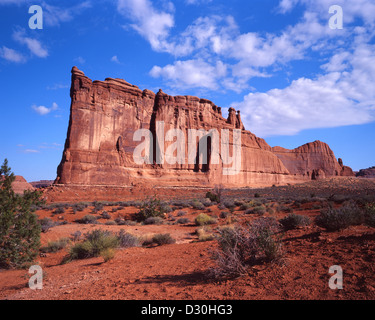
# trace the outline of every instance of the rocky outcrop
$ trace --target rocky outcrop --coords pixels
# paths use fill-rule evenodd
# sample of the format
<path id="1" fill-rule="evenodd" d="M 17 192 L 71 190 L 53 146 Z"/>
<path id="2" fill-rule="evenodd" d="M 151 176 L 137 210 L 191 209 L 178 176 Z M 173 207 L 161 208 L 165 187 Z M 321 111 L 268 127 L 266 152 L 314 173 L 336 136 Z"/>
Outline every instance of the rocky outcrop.
<path id="1" fill-rule="evenodd" d="M 13 183 L 12 182 L 12 187 L 13 191 L 17 194 L 23 194 L 25 190 L 34 191 L 34 187 L 30 184 L 21 176 L 15 176 L 15 179 Z"/>
<path id="2" fill-rule="evenodd" d="M 343 170 L 326 144 L 320 143 L 309 144 L 295 150 L 272 148 L 264 141 L 245 129 L 239 112 L 231 108 L 226 120 L 222 115 L 221 108 L 208 100 L 190 96 L 170 96 L 161 90 L 156 94 L 148 90 L 143 91 L 123 80 L 108 78 L 103 81 L 92 81 L 81 71 L 73 66 L 72 75 L 70 121 L 63 156 L 57 172 L 56 184 L 131 186 L 131 185 L 164 186 L 212 186 L 216 184 L 222 184 L 228 187 L 258 186 L 310 180 L 314 170 L 322 170 L 327 177 L 340 175 Z M 226 132 L 229 132 L 229 157 L 233 157 L 236 132 L 240 134 L 241 140 L 239 171 L 234 174 L 230 169 L 234 165 L 227 161 L 221 145 L 215 142 L 224 140 Z M 140 164 L 134 160 L 134 153 L 145 139 L 134 139 L 134 133 L 140 130 L 147 130 L 151 133 L 152 143 L 142 155 L 150 160 Z M 189 129 L 202 130 L 201 138 L 189 138 Z M 176 129 L 183 133 L 183 137 L 167 137 L 167 132 Z M 202 161 L 201 149 L 206 140 L 208 162 Z M 170 158 L 166 159 L 165 151 L 172 150 L 169 154 Z M 176 156 L 180 161 L 167 161 Z"/>
<path id="3" fill-rule="evenodd" d="M 273 151 L 284 164 L 291 174 L 303 176 L 314 180 L 323 179 L 327 177 L 338 176 L 355 176 L 354 172 L 350 168 L 343 165 L 342 159 L 336 160 L 334 153 L 327 144 L 320 141 L 314 141 L 316 142 L 306 144 L 302 146 L 292 150 L 285 149 L 280 147 L 276 147 L 272 148 Z"/>
<path id="4" fill-rule="evenodd" d="M 375 166 L 367 169 L 361 169 L 356 175 L 357 177 L 364 178 L 375 178 Z"/>
<path id="5" fill-rule="evenodd" d="M 55 180 L 39 180 L 41 181 L 36 181 L 30 182 L 30 186 L 31 184 L 34 188 L 39 189 L 48 187 L 52 185 L 53 185 L 54 181 Z"/>

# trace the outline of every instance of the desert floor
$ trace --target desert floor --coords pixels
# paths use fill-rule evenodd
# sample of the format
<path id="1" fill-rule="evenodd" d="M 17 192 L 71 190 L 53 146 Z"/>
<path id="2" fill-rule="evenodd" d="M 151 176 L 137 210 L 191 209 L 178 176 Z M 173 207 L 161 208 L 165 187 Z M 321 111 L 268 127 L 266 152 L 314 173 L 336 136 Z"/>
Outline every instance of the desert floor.
<path id="1" fill-rule="evenodd" d="M 216 265 L 210 256 L 217 246 L 217 241 L 199 241 L 194 220 L 201 212 L 217 218 L 217 224 L 208 226 L 207 230 L 215 234 L 216 228 L 236 223 L 240 224 L 249 223 L 259 218 L 259 214 L 247 214 L 237 206 L 231 212 L 219 204 L 209 205 L 200 211 L 182 203 L 177 208 L 169 198 L 169 203 L 172 208 L 163 225 L 106 225 L 107 220 L 101 218 L 101 212 L 107 211 L 113 220 L 120 218 L 130 221 L 139 208 L 130 205 L 123 207 L 107 202 L 98 213 L 93 213 L 93 204 L 75 214 L 71 206 L 76 200 L 65 199 L 65 208 L 62 213 L 54 214 L 55 208 L 47 207 L 36 212 L 40 219 L 47 217 L 60 224 L 41 234 L 42 245 L 46 246 L 48 242 L 71 237 L 77 230 L 83 234 L 97 228 L 116 232 L 124 230 L 134 235 L 146 237 L 156 234 L 168 233 L 176 240 L 175 244 L 160 246 L 152 245 L 117 250 L 114 259 L 105 263 L 102 257 L 73 261 L 62 265 L 63 258 L 68 254 L 69 246 L 55 253 L 41 254 L 37 261 L 44 271 L 43 289 L 34 291 L 28 288 L 29 270 L 0 270 L 0 299 L 17 300 L 87 300 L 98 299 L 113 300 L 261 300 L 308 300 L 375 299 L 375 229 L 363 225 L 350 227 L 342 231 L 329 232 L 313 223 L 315 218 L 329 202 L 336 207 L 344 205 L 346 201 L 375 197 L 375 181 L 351 178 L 319 181 L 293 186 L 284 186 L 260 189 L 225 190 L 222 195 L 226 200 L 261 201 L 268 210 L 262 217 L 273 217 L 279 220 L 285 217 L 291 212 L 310 217 L 312 221 L 311 225 L 282 233 L 283 254 L 282 263 L 261 263 L 248 268 L 248 274 L 238 278 L 212 279 L 209 275 L 210 268 Z M 329 267 L 340 265 L 344 271 L 343 290 L 333 290 L 329 288 Z M 99 224 L 80 224 L 75 221 L 88 214 L 97 215 Z M 185 198 L 202 199 L 205 192 L 201 190 L 195 194 L 181 191 Z M 185 212 L 184 218 L 189 220 L 184 224 L 177 224 L 181 210 Z M 133 197 L 143 201 L 144 195 L 140 194 Z M 223 212 L 227 212 L 228 216 L 221 218 Z"/>

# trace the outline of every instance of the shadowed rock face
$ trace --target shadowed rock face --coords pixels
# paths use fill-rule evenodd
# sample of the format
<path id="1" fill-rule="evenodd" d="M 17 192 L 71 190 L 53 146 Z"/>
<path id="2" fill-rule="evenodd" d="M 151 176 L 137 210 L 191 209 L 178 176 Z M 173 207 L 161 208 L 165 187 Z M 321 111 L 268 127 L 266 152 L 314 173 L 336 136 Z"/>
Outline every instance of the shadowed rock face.
<path id="1" fill-rule="evenodd" d="M 357 177 L 366 178 L 375 178 L 375 167 L 373 167 L 366 169 L 362 169 L 357 173 Z"/>
<path id="2" fill-rule="evenodd" d="M 68 131 L 62 160 L 58 168 L 56 183 L 61 184 L 130 186 L 130 185 L 163 186 L 213 186 L 221 183 L 227 187 L 238 187 L 268 185 L 298 182 L 311 179 L 314 171 L 321 177 L 348 175 L 353 173 L 339 164 L 329 146 L 320 142 L 315 142 L 293 150 L 288 150 L 277 147 L 272 149 L 264 140 L 245 130 L 240 114 L 231 108 L 227 119 L 223 118 L 220 107 L 208 100 L 190 96 L 170 96 L 160 91 L 156 94 L 148 90 L 143 91 L 121 79 L 108 78 L 104 81 L 92 81 L 74 66 L 72 70 L 71 101 L 71 111 Z M 133 141 L 134 133 L 140 129 L 151 130 L 154 138 L 161 122 L 164 122 L 163 130 L 165 134 L 171 129 L 179 129 L 187 135 L 188 129 L 204 129 L 207 133 L 212 129 L 216 129 L 221 140 L 223 129 L 230 130 L 230 156 L 233 149 L 233 129 L 241 131 L 241 171 L 234 175 L 223 175 L 223 168 L 231 166 L 222 163 L 222 150 L 218 150 L 219 163 L 189 164 L 188 157 L 189 152 L 187 142 L 180 148 L 185 149 L 186 161 L 182 164 L 169 165 L 166 161 L 156 164 L 158 158 L 157 149 L 166 150 L 175 142 L 164 142 L 164 146 L 155 138 L 153 143 L 152 164 L 137 165 L 133 158 L 133 152 L 141 142 Z M 210 159 L 210 145 L 213 139 L 209 139 L 208 148 L 208 156 Z M 199 140 L 197 140 L 196 153 L 199 154 Z"/>

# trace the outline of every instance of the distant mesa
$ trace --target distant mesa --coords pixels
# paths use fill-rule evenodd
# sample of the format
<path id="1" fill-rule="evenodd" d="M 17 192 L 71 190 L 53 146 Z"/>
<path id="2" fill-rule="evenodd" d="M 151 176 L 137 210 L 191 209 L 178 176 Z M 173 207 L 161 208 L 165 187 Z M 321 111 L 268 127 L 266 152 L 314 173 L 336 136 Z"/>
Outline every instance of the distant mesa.
<path id="1" fill-rule="evenodd" d="M 371 167 L 367 169 L 363 169 L 359 171 L 356 175 L 357 177 L 364 178 L 375 178 L 375 166 Z"/>
<path id="2" fill-rule="evenodd" d="M 53 185 L 54 181 L 55 180 L 39 180 L 41 181 L 36 181 L 30 182 L 30 186 L 31 184 L 34 188 L 39 189 L 48 187 L 52 185 Z"/>
<path id="3" fill-rule="evenodd" d="M 265 141 L 246 130 L 242 122 L 240 112 L 230 107 L 227 120 L 222 115 L 222 109 L 209 100 L 191 96 L 171 96 L 160 90 L 156 94 L 149 90 L 142 90 L 124 80 L 108 78 L 104 81 L 92 81 L 78 68 L 73 66 L 70 91 L 71 99 L 70 118 L 65 146 L 61 162 L 57 170 L 56 184 L 98 186 L 146 186 L 211 187 L 218 184 L 234 188 L 258 186 L 271 186 L 275 184 L 297 183 L 315 179 L 321 179 L 339 176 L 354 176 L 353 171 L 344 165 L 342 160 L 337 160 L 333 152 L 326 143 L 319 141 L 312 142 L 293 150 L 277 147 L 271 148 Z M 137 165 L 133 159 L 133 153 L 139 142 L 133 142 L 133 134 L 140 129 L 150 130 L 156 136 L 156 125 L 161 122 L 165 123 L 165 132 L 176 128 L 185 132 L 189 129 L 203 129 L 207 131 L 215 128 L 220 133 L 222 129 L 238 129 L 241 133 L 241 172 L 235 175 L 223 175 L 224 163 L 212 164 L 210 160 L 210 146 L 207 151 L 209 159 L 208 164 L 200 164 L 198 158 L 196 164 L 159 164 L 151 164 Z M 155 160 L 160 144 L 154 141 L 152 156 Z M 173 142 L 166 142 L 163 153 Z"/>

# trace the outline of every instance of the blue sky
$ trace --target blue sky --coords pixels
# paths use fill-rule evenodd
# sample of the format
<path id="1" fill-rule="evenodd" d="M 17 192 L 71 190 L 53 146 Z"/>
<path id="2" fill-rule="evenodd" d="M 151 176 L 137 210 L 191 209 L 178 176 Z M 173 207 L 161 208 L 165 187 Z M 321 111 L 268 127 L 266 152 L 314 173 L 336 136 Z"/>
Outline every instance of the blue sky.
<path id="1" fill-rule="evenodd" d="M 14 172 L 30 181 L 56 178 L 56 169 L 61 159 L 68 126 L 70 101 L 70 69 L 75 65 L 93 80 L 103 80 L 108 77 L 121 78 L 144 89 L 156 91 L 160 88 L 169 94 L 194 95 L 211 100 L 225 110 L 232 106 L 240 110 L 247 130 L 265 139 L 272 146 L 295 148 L 305 143 L 320 140 L 328 143 L 336 155 L 355 170 L 375 166 L 375 2 L 371 0 L 246 0 L 223 1 L 219 0 L 148 0 L 56 1 L 0 0 L 0 84 L 1 92 L 0 161 L 7 157 Z M 30 5 L 39 5 L 43 10 L 43 29 L 29 29 L 29 20 L 32 15 L 28 13 Z M 341 5 L 344 22 L 343 29 L 330 29 L 330 5 Z"/>

